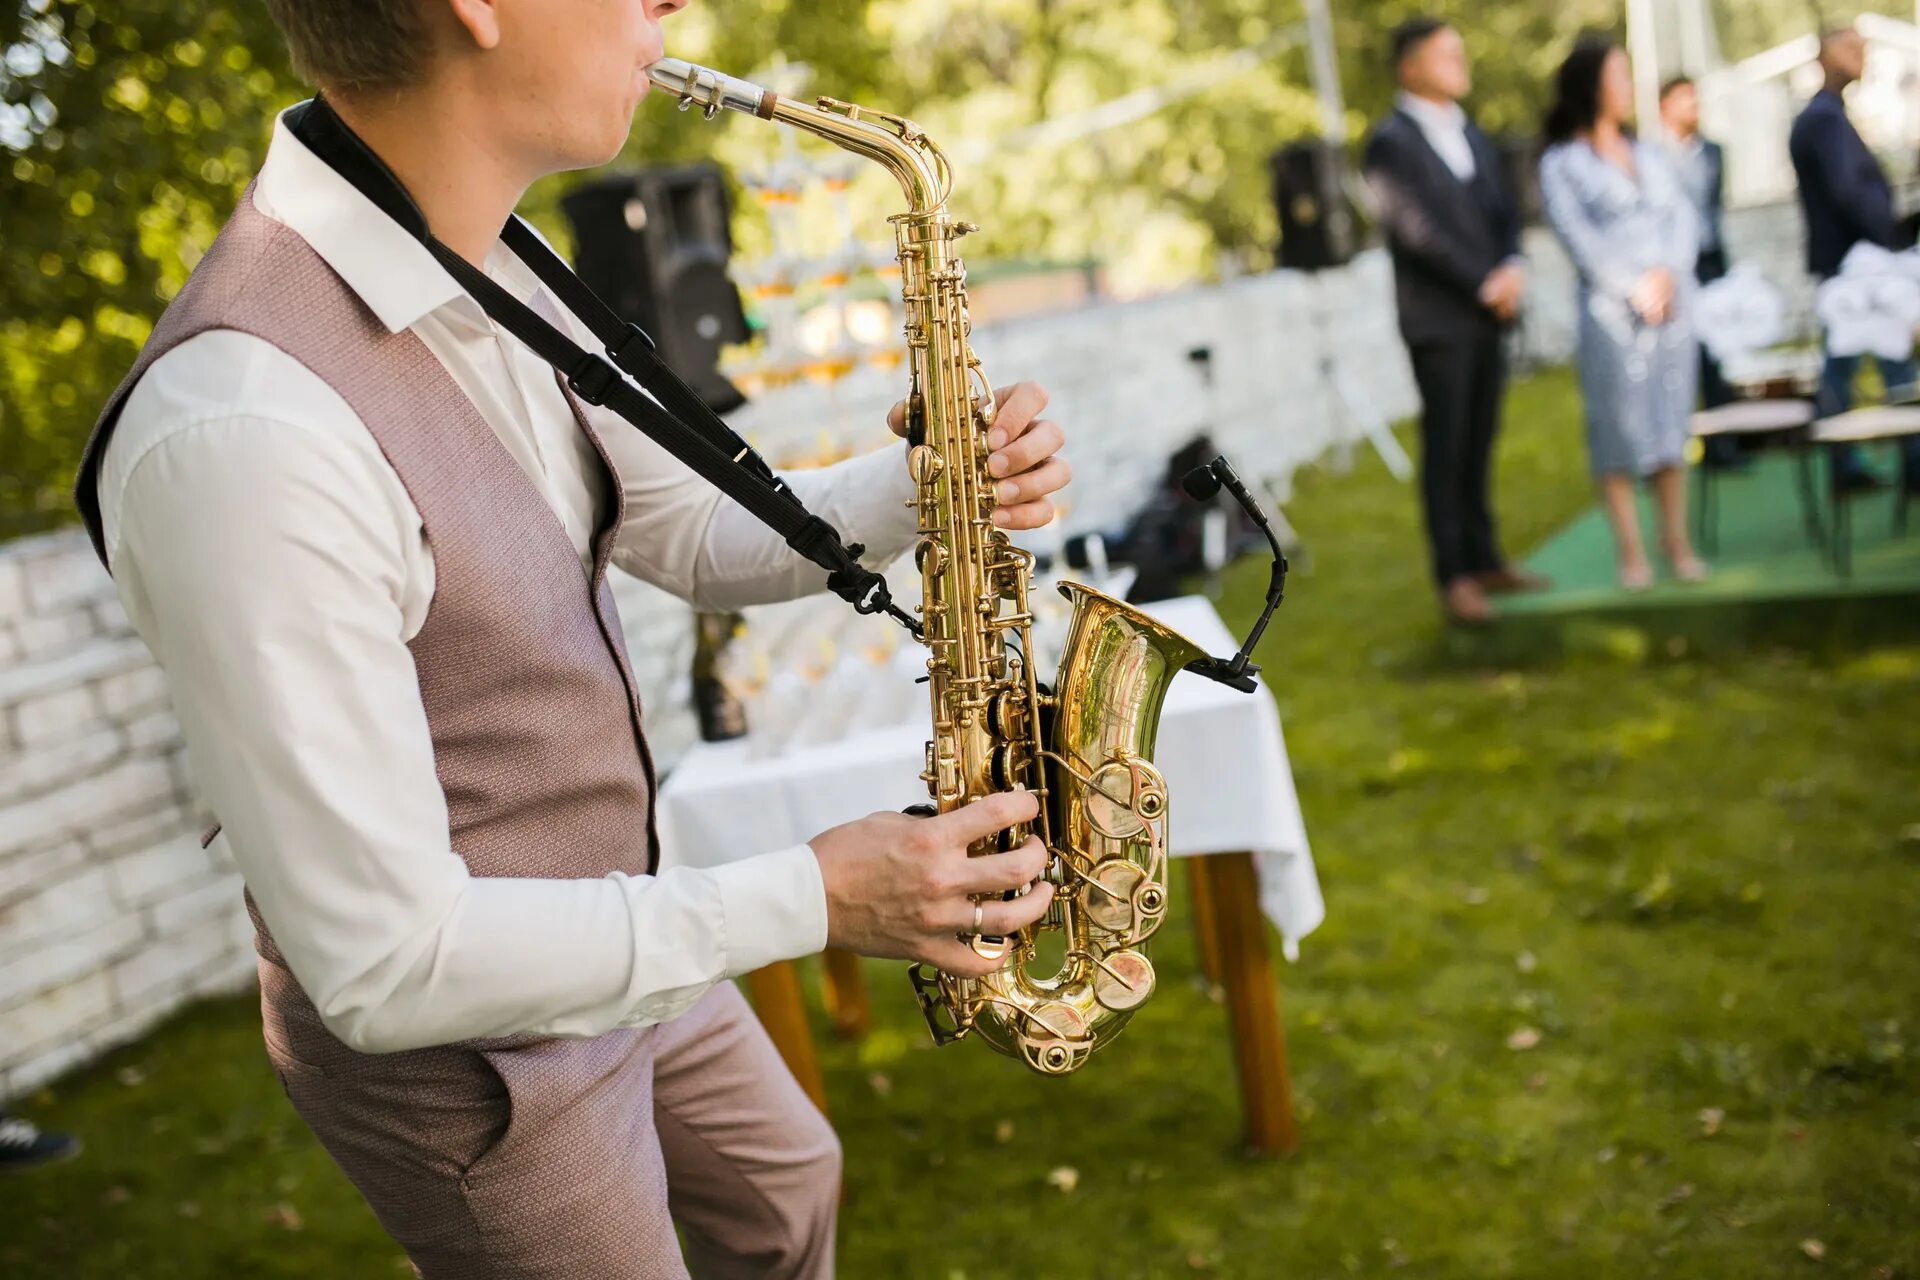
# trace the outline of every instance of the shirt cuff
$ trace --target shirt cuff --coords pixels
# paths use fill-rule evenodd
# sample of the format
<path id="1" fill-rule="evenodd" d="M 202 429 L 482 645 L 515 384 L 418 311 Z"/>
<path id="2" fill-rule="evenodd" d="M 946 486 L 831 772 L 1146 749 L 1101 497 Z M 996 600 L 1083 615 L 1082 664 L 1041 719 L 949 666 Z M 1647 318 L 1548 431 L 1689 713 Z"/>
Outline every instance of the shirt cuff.
<path id="1" fill-rule="evenodd" d="M 822 951 L 827 943 L 827 912 L 824 886 L 816 856 L 809 845 L 802 845 L 713 867 L 707 872 L 718 887 L 725 925 L 726 950 L 724 958 L 726 977 L 736 977 L 775 962 L 795 959 Z"/>

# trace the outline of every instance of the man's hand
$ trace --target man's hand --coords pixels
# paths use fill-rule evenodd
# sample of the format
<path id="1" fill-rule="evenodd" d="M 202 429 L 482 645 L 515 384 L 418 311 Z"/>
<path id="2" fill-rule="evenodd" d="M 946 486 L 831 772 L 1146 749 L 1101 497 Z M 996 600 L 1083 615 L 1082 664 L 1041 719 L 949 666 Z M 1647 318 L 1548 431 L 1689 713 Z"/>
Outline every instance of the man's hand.
<path id="1" fill-rule="evenodd" d="M 1481 284 L 1478 295 L 1481 304 L 1491 310 L 1503 322 L 1511 322 L 1518 314 L 1526 283 L 1525 270 L 1519 263 L 1509 261 L 1494 268 Z"/>
<path id="2" fill-rule="evenodd" d="M 1048 402 L 1047 392 L 1036 383 L 1022 382 L 997 390 L 995 421 L 988 434 L 990 474 L 996 478 L 996 507 L 993 517 L 996 524 L 1006 529 L 1033 529 L 1047 524 L 1055 510 L 1047 497 L 1065 487 L 1071 477 L 1070 467 L 1058 454 L 1065 438 L 1058 423 L 1038 418 Z M 905 435 L 905 401 L 895 405 L 889 415 L 889 425 L 896 434 Z"/>
<path id="3" fill-rule="evenodd" d="M 1002 902 L 1001 893 L 1031 885 L 1046 867 L 1047 853 L 1037 837 L 1010 852 L 968 857 L 970 844 L 1038 814 L 1037 800 L 1029 791 L 989 795 L 944 815 L 925 819 L 883 812 L 829 830 L 810 842 L 821 869 L 828 906 L 828 945 L 874 957 L 918 959 L 957 976 L 978 977 L 998 970 L 1002 962 L 985 960 L 959 937 L 974 930 L 975 896 L 980 896 L 980 934 L 1006 936 L 1040 918 L 1052 900 L 1053 886 L 1043 881 L 1022 897 Z"/>
<path id="4" fill-rule="evenodd" d="M 1667 269 L 1656 267 L 1642 275 L 1628 297 L 1629 304 L 1645 323 L 1656 326 L 1664 324 L 1670 318 L 1675 289 L 1674 277 Z"/>

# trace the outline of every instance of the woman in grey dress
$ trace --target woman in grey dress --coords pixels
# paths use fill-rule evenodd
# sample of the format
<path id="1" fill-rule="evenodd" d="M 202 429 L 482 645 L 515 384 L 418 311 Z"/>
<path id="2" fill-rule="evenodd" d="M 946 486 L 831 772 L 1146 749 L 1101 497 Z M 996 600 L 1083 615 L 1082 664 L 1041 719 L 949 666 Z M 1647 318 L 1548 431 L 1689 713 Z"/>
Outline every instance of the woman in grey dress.
<path id="1" fill-rule="evenodd" d="M 1640 532 L 1633 482 L 1645 478 L 1655 501 L 1661 550 L 1680 581 L 1699 582 L 1708 572 L 1691 545 L 1686 526 L 1685 453 L 1697 379 L 1697 343 L 1690 321 L 1692 270 L 1697 248 L 1697 217 L 1676 172 L 1658 147 L 1635 140 L 1627 125 L 1632 111 L 1632 81 L 1625 51 L 1610 42 L 1588 38 L 1577 45 L 1557 74 L 1558 98 L 1546 121 L 1548 147 L 1539 165 L 1543 210 L 1576 267 L 1579 279 L 1578 361 L 1590 462 L 1614 537 L 1619 579 L 1630 591 L 1648 588 L 1654 578 Z"/>

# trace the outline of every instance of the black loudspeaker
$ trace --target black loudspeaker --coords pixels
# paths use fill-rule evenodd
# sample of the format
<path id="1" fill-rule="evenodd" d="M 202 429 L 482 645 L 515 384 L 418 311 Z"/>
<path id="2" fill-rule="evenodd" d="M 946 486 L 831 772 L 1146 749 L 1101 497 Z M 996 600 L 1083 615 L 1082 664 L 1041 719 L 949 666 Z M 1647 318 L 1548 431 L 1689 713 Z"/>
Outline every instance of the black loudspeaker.
<path id="1" fill-rule="evenodd" d="M 1337 145 L 1317 139 L 1291 144 L 1274 152 L 1270 162 L 1281 231 L 1278 258 L 1281 268 L 1312 271 L 1343 265 L 1354 255 L 1354 221 L 1342 183 L 1343 150 Z"/>
<path id="2" fill-rule="evenodd" d="M 576 238 L 575 268 L 582 279 L 624 319 L 641 327 L 654 339 L 663 362 L 689 384 L 714 410 L 726 413 L 745 399 L 716 369 L 721 346 L 745 341 L 749 335 L 738 292 L 725 270 L 732 251 L 728 198 L 720 169 L 702 164 L 607 175 L 577 187 L 560 201 Z"/>

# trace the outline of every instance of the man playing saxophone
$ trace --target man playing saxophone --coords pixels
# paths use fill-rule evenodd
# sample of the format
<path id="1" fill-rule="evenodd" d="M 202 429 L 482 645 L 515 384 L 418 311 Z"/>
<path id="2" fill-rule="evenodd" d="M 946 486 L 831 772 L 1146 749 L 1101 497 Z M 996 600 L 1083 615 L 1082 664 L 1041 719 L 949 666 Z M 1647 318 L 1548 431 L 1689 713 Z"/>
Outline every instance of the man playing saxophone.
<path id="1" fill-rule="evenodd" d="M 131 617 L 167 672 L 198 784 L 245 879 L 258 940 L 267 1052 L 292 1102 L 425 1277 L 825 1276 L 831 1273 L 840 1151 L 727 978 L 831 945 L 977 978 L 996 967 L 965 939 L 1017 933 L 1050 908 L 1038 839 L 983 857 L 969 851 L 1038 814 L 1032 795 L 1004 791 L 925 820 L 883 813 L 711 870 L 657 870 L 651 757 L 605 574 L 614 565 L 715 611 L 818 591 L 825 575 L 626 422 L 576 401 L 546 363 L 501 330 L 386 207 L 306 145 L 282 117 L 255 185 L 159 325 L 90 442 L 76 498 Z M 607 163 L 626 139 L 675 0 L 268 0 L 301 70 L 418 207 L 432 236 L 581 343 L 580 324 L 503 249 L 500 230 L 527 186 L 542 175 Z M 1023 383 L 1000 395 L 989 446 L 999 529 L 1042 525 L 1069 474 L 1040 388 Z M 914 486 L 898 448 L 790 479 L 805 504 L 886 560 L 915 538 Z"/>

